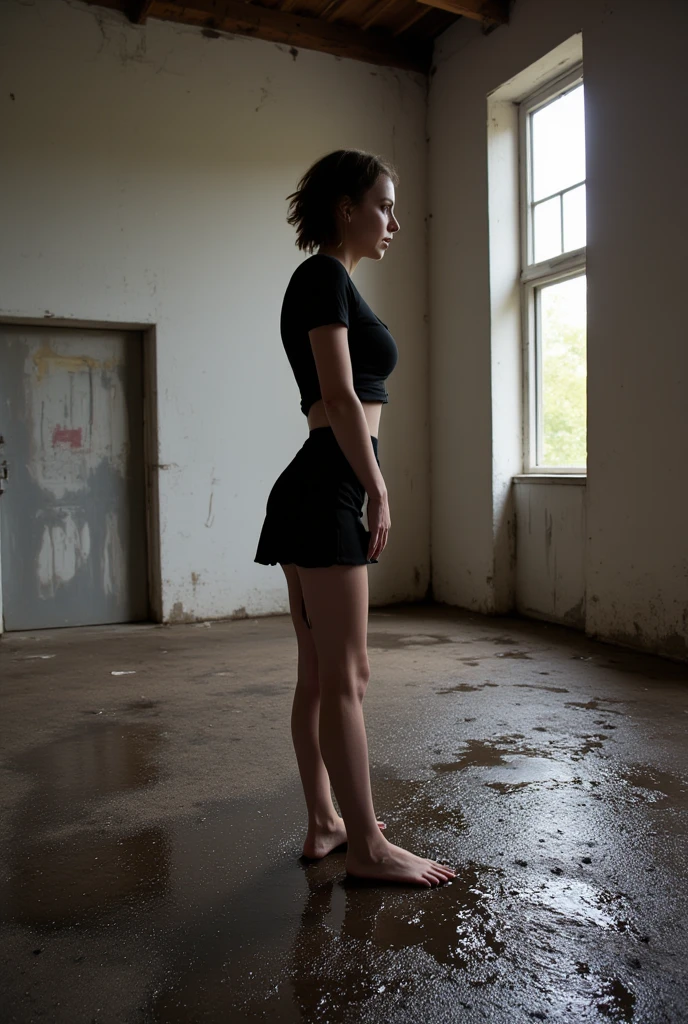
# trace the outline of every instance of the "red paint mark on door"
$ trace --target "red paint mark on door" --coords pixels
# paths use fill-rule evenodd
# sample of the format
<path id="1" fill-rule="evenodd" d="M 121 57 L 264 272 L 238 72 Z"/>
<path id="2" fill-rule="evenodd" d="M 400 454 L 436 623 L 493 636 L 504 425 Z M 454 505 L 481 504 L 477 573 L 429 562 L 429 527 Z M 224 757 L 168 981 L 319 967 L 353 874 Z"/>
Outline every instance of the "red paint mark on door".
<path id="1" fill-rule="evenodd" d="M 82 428 L 63 428 L 59 425 L 54 428 L 52 440 L 53 447 L 60 443 L 67 444 L 74 449 L 82 448 Z"/>

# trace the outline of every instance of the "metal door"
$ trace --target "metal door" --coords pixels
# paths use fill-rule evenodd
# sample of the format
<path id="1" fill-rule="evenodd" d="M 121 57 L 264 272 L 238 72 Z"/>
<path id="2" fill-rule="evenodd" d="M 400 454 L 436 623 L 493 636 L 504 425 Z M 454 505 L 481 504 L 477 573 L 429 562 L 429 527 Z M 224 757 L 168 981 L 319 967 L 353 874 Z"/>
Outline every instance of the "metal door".
<path id="1" fill-rule="evenodd" d="M 148 619 L 148 599 L 143 428 L 142 340 L 139 333 L 116 330 L 6 325 L 0 325 L 0 558 L 4 622 L 6 630 L 125 622 Z"/>

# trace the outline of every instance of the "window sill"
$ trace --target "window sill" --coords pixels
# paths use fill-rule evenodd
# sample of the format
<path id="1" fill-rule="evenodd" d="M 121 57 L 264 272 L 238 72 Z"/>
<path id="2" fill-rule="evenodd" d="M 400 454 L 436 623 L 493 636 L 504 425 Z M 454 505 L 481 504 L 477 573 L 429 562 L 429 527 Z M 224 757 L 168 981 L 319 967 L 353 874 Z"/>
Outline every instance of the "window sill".
<path id="1" fill-rule="evenodd" d="M 587 473 L 527 473 L 512 476 L 512 481 L 517 484 L 531 483 L 534 484 L 550 484 L 552 483 L 585 486 L 587 482 Z"/>

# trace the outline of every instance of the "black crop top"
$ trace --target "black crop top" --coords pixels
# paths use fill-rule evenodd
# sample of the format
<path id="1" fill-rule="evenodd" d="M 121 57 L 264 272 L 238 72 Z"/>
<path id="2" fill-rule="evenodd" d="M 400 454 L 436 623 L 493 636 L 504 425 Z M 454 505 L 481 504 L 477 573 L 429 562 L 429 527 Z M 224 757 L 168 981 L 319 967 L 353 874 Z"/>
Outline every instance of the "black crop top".
<path id="1" fill-rule="evenodd" d="M 319 326 L 340 323 L 347 327 L 354 388 L 359 399 L 387 403 L 389 399 L 384 383 L 398 362 L 398 351 L 395 341 L 385 324 L 375 315 L 357 290 L 343 264 L 335 257 L 322 253 L 315 253 L 300 264 L 293 273 L 286 290 L 281 310 L 280 327 L 283 344 L 301 394 L 301 410 L 306 416 L 312 404 L 322 397 L 308 331 Z"/>

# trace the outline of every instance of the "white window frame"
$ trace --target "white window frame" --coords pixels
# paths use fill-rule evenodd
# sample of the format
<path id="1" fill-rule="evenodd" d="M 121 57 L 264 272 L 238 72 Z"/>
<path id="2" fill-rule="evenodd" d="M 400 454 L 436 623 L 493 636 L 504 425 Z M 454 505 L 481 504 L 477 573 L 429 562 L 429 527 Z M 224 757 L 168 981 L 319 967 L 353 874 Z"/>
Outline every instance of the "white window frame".
<path id="1" fill-rule="evenodd" d="M 579 85 L 583 82 L 583 64 L 579 63 L 565 74 L 551 81 L 522 100 L 519 105 L 519 156 L 521 285 L 522 335 L 523 340 L 524 430 L 523 473 L 557 475 L 586 474 L 586 466 L 551 466 L 537 463 L 543 446 L 542 388 L 542 351 L 538 341 L 540 333 L 536 315 L 535 291 L 537 287 L 586 274 L 586 247 L 534 264 L 529 263 L 533 250 L 533 239 L 531 210 L 532 194 L 532 157 L 531 114 Z"/>

